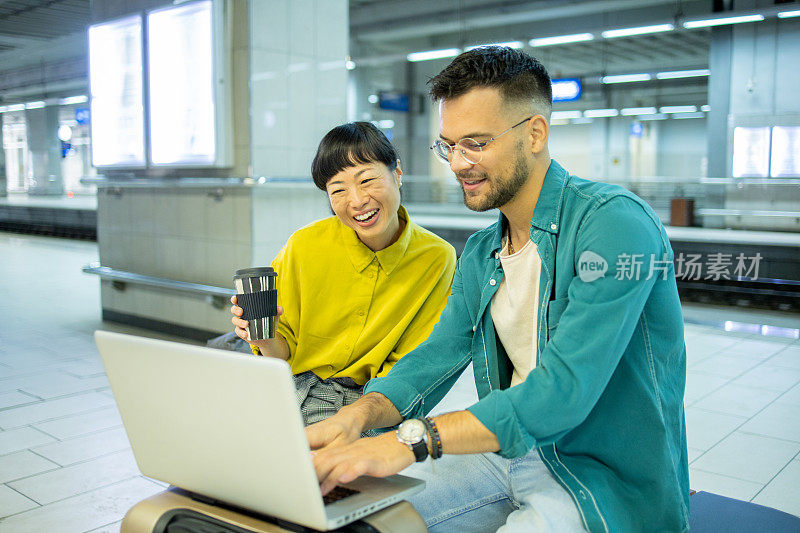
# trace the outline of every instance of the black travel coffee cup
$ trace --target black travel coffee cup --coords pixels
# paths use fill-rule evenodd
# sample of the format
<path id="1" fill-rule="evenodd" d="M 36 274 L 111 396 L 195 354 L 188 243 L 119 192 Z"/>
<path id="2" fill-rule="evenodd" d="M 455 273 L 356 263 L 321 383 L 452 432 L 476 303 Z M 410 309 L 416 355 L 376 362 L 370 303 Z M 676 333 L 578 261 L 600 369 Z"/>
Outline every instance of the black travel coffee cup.
<path id="1" fill-rule="evenodd" d="M 274 338 L 277 319 L 277 292 L 275 285 L 277 275 L 271 267 L 256 267 L 237 270 L 233 278 L 237 295 L 237 305 L 244 310 L 241 318 L 250 322 L 247 329 L 248 341 Z"/>

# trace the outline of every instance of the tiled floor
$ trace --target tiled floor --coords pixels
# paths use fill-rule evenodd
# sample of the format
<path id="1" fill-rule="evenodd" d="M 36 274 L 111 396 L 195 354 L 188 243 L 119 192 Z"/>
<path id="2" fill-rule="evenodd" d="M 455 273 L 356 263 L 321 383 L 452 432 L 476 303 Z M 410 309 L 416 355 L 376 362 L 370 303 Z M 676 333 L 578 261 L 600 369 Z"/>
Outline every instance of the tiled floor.
<path id="1" fill-rule="evenodd" d="M 91 336 L 96 328 L 156 335 L 99 321 L 99 281 L 80 272 L 80 267 L 97 259 L 97 249 L 94 243 L 0 233 L 0 532 L 117 532 L 124 512 L 136 502 L 163 489 L 163 484 L 143 477 L 138 472 Z M 800 368 L 800 341 L 729 332 L 687 324 L 688 379 L 685 397 L 692 487 L 762 504 L 800 515 Z M 475 393 L 466 374 L 438 410 L 467 405 Z"/>

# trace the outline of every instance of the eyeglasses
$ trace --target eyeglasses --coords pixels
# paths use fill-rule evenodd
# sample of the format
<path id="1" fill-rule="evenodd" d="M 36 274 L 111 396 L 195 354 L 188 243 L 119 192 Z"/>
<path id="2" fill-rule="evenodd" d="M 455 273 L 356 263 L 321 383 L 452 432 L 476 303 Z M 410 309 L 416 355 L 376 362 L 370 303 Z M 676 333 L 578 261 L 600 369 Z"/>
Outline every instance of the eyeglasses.
<path id="1" fill-rule="evenodd" d="M 443 163 L 450 164 L 454 151 L 457 150 L 466 162 L 472 164 L 477 164 L 481 162 L 482 158 L 482 149 L 491 142 L 508 132 L 532 119 L 533 115 L 510 127 L 486 141 L 479 142 L 471 138 L 461 138 L 455 145 L 451 145 L 441 140 L 436 140 L 430 148 Z"/>

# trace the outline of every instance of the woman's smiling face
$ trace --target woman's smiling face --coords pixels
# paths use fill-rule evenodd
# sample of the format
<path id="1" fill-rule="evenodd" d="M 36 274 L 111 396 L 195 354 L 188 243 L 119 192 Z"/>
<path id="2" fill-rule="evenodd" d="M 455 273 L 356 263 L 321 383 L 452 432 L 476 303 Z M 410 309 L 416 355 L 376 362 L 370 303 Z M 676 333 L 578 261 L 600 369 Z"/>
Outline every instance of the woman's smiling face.
<path id="1" fill-rule="evenodd" d="M 361 241 L 374 252 L 387 247 L 397 239 L 401 230 L 398 214 L 400 203 L 400 188 L 402 171 L 398 163 L 394 170 L 390 170 L 385 164 L 378 162 L 370 162 L 348 167 L 340 171 L 327 182 L 326 188 L 333 211 L 342 223 L 354 230 Z"/>

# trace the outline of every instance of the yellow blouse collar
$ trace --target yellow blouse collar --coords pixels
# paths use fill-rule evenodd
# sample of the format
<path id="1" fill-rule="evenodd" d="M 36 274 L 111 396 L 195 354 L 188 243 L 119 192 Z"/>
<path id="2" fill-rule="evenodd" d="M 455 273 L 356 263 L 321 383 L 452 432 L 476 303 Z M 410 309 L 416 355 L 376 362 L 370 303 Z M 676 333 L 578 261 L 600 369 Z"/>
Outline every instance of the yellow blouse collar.
<path id="1" fill-rule="evenodd" d="M 410 218 L 405 208 L 401 205 L 398 210 L 398 217 L 405 221 L 405 225 L 397 241 L 386 248 L 377 252 L 371 250 L 359 240 L 355 231 L 339 222 L 341 238 L 353 266 L 360 273 L 376 259 L 388 276 L 401 261 L 406 252 L 410 239 Z"/>

